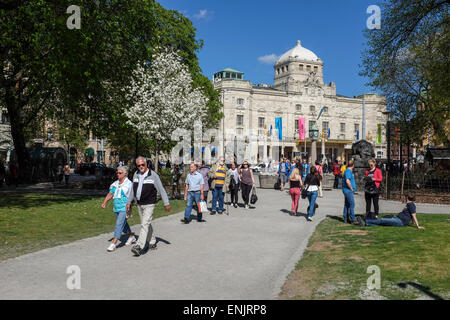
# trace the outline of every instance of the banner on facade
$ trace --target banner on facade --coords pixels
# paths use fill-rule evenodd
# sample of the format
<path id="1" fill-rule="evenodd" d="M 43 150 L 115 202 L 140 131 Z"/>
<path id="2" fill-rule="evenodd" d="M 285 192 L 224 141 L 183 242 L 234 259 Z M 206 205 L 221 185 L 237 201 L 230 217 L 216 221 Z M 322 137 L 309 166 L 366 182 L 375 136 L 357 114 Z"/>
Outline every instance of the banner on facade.
<path id="1" fill-rule="evenodd" d="M 276 119 L 275 117 L 275 126 L 278 131 L 278 138 L 281 142 L 282 138 L 282 119 L 281 117 L 277 117 Z"/>
<path id="2" fill-rule="evenodd" d="M 305 132 L 305 118 L 298 118 L 299 137 L 300 140 L 304 140 L 305 138 L 306 133 Z"/>
<path id="3" fill-rule="evenodd" d="M 381 140 L 381 124 L 378 124 L 377 133 L 376 142 L 377 144 L 381 144 L 382 143 Z"/>

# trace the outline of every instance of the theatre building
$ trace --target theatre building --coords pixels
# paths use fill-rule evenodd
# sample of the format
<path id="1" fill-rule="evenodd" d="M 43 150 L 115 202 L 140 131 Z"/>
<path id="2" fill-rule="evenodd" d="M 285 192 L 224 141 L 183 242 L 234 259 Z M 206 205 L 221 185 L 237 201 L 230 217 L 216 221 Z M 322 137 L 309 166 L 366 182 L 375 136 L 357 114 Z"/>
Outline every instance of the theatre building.
<path id="1" fill-rule="evenodd" d="M 316 54 L 305 48 L 297 41 L 297 45 L 282 55 L 274 65 L 274 80 L 273 85 L 262 84 L 256 85 L 244 79 L 244 73 L 233 69 L 225 69 L 214 74 L 213 82 L 216 89 L 221 90 L 224 116 L 220 125 L 221 133 L 225 129 L 234 133 L 234 135 L 225 135 L 225 143 L 242 136 L 245 143 L 245 157 L 253 163 L 261 158 L 273 159 L 277 153 L 291 158 L 298 155 L 306 155 L 310 160 L 312 153 L 311 146 L 315 145 L 317 158 L 331 161 L 337 159 L 348 160 L 353 142 L 363 138 L 373 143 L 376 157 L 386 158 L 386 127 L 387 117 L 385 97 L 375 94 L 363 94 L 352 98 L 337 94 L 335 82 L 324 84 L 323 73 L 324 63 Z M 282 132 L 279 142 L 273 143 L 273 138 L 276 133 L 276 121 Z M 318 128 L 318 137 L 314 145 L 310 137 L 310 129 Z M 306 134 L 304 139 L 299 131 L 299 118 L 303 124 Z M 258 135 L 260 139 L 256 139 L 249 135 Z"/>

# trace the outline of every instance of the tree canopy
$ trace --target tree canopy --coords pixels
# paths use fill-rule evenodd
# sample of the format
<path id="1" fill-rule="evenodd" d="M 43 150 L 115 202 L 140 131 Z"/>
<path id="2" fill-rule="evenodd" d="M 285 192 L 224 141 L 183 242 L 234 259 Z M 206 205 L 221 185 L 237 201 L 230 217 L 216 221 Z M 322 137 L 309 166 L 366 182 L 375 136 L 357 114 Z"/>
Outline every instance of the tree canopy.
<path id="1" fill-rule="evenodd" d="M 449 2 L 445 0 L 388 0 L 381 3 L 382 11 L 381 29 L 366 30 L 367 47 L 362 54 L 362 66 L 361 75 L 370 78 L 369 84 L 384 93 L 394 120 L 403 124 L 402 130 L 410 141 L 422 142 L 423 134 L 430 128 L 434 133 L 435 143 L 450 146 L 449 105 L 450 66 L 449 61 L 450 43 L 449 39 L 450 29 Z"/>

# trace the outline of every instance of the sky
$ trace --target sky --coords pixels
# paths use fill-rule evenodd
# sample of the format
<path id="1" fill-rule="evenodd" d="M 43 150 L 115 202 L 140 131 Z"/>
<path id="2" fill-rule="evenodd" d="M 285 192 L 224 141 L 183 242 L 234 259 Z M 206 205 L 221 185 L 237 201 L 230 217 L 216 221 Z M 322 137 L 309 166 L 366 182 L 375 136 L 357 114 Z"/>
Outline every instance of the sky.
<path id="1" fill-rule="evenodd" d="M 296 45 L 296 41 L 300 40 L 302 46 L 314 52 L 324 62 L 324 83 L 335 82 L 338 94 L 352 97 L 363 93 L 374 92 L 373 88 L 366 85 L 368 80 L 358 75 L 361 62 L 361 53 L 366 42 L 362 32 L 367 28 L 366 21 L 372 15 L 365 12 L 370 5 L 377 4 L 378 0 L 323 0 L 319 1 L 291 0 L 270 1 L 258 0 L 160 0 L 161 5 L 168 9 L 177 10 L 189 18 L 197 30 L 197 39 L 202 39 L 204 44 L 198 55 L 200 66 L 204 75 L 211 79 L 214 73 L 229 67 L 244 72 L 244 79 L 256 84 L 262 83 L 273 84 L 273 65 L 278 57 Z"/>

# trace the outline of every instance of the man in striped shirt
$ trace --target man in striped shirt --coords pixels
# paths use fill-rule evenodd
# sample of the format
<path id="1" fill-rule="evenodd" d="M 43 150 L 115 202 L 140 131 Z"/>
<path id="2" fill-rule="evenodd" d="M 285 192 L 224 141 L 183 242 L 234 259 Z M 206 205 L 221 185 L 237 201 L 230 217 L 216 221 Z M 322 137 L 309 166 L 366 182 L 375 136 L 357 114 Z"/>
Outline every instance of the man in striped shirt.
<path id="1" fill-rule="evenodd" d="M 212 167 L 209 173 L 209 177 L 213 179 L 211 187 L 213 194 L 212 206 L 211 210 L 211 214 L 216 214 L 217 200 L 219 201 L 218 213 L 222 214 L 224 210 L 224 195 L 223 188 L 225 184 L 225 192 L 230 180 L 230 174 L 225 164 L 225 157 L 220 157 L 218 164 Z"/>

